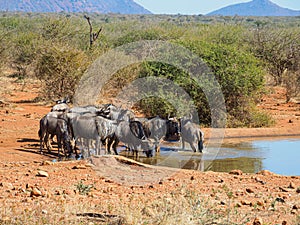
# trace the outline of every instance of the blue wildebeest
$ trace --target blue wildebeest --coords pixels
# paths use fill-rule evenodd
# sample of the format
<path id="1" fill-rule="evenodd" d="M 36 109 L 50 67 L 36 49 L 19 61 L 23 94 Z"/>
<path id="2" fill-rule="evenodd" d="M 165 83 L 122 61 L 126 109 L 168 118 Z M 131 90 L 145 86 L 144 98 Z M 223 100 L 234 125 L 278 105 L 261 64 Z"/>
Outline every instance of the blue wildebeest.
<path id="1" fill-rule="evenodd" d="M 108 118 L 112 120 L 119 121 L 130 121 L 134 119 L 135 117 L 134 113 L 131 110 L 125 109 L 120 108 L 115 106 L 111 104 L 108 104 L 104 110 L 106 113 L 106 118 Z"/>
<path id="2" fill-rule="evenodd" d="M 185 148 L 185 142 L 188 142 L 190 145 L 193 151 L 196 152 L 197 150 L 201 153 L 204 147 L 203 145 L 204 139 L 204 134 L 200 129 L 198 125 L 192 122 L 192 120 L 185 117 L 184 117 L 180 119 L 180 126 L 182 142 L 182 150 L 186 149 Z"/>
<path id="3" fill-rule="evenodd" d="M 80 115 L 89 114 L 99 115 L 103 115 L 105 114 L 104 109 L 104 108 L 99 107 L 92 105 L 88 105 L 86 106 L 81 106 L 73 107 L 68 110 L 68 113 L 75 113 Z"/>
<path id="4" fill-rule="evenodd" d="M 153 155 L 153 147 L 154 147 L 150 140 L 147 138 L 143 129 L 141 122 L 137 121 L 119 121 L 115 131 L 114 139 L 111 139 L 110 143 L 109 144 L 109 149 L 112 146 L 115 152 L 116 152 L 116 148 L 121 141 L 123 143 L 136 154 L 136 158 L 138 156 L 138 152 L 140 149 L 145 153 L 147 157 L 152 157 Z"/>
<path id="5" fill-rule="evenodd" d="M 68 107 L 69 99 L 67 98 L 62 99 L 64 100 L 58 100 L 56 101 L 56 105 L 53 106 L 51 110 L 51 112 L 65 112 L 69 110 L 69 105 Z"/>
<path id="6" fill-rule="evenodd" d="M 92 105 L 89 105 L 85 106 L 79 106 L 73 107 L 69 109 L 67 115 L 69 123 L 69 127 L 70 127 L 73 138 L 75 138 L 74 133 L 72 130 L 71 122 L 75 117 L 80 116 L 85 116 L 94 117 L 98 115 L 105 115 L 105 111 L 104 110 L 105 106 L 98 106 Z M 85 138 L 81 136 L 80 135 L 80 131 L 76 137 L 75 146 L 75 151 L 77 154 L 76 147 L 76 143 L 78 147 L 79 141 L 80 143 L 82 148 L 86 148 L 88 149 L 88 153 L 90 153 L 90 148 L 93 143 L 93 140 L 97 140 L 95 139 Z M 88 132 L 92 132 L 91 128 Z M 84 124 L 81 125 L 84 126 Z M 98 144 L 98 143 L 99 142 L 95 143 Z"/>
<path id="7" fill-rule="evenodd" d="M 59 116 L 63 114 L 63 112 L 55 111 L 54 112 L 50 112 L 43 117 L 40 121 L 39 123 L 40 125 L 38 133 L 38 135 L 40 139 L 40 152 L 42 152 L 42 148 L 46 145 L 47 150 L 50 151 L 52 150 L 52 146 L 50 140 L 50 139 L 52 140 L 55 135 L 56 134 L 51 134 L 48 132 L 47 131 L 47 127 L 51 127 L 48 129 L 51 129 L 51 133 L 55 133 L 56 125 L 56 120 L 54 123 L 50 123 L 48 126 L 48 119 L 58 118 Z M 51 138 L 49 138 L 49 135 L 51 135 Z M 44 141 L 47 140 L 47 142 Z M 46 136 L 47 133 L 47 138 Z"/>
<path id="8" fill-rule="evenodd" d="M 45 143 L 49 153 L 52 149 L 52 147 L 49 140 L 49 135 L 58 137 L 57 138 L 58 152 L 59 159 L 61 157 L 60 154 L 60 150 L 64 149 L 64 155 L 67 156 L 72 153 L 71 141 L 70 134 L 69 133 L 67 120 L 62 116 L 64 114 L 56 112 L 55 112 L 51 112 L 46 115 L 40 120 L 40 128 L 38 132 L 38 133 L 40 140 L 40 151 L 42 154 L 42 150 Z"/>
<path id="9" fill-rule="evenodd" d="M 175 135 L 179 136 L 179 132 L 178 123 L 174 119 L 170 119 L 166 120 L 161 118 L 158 116 L 148 119 L 144 119 L 143 124 L 147 137 L 153 139 L 156 152 L 160 151 L 159 150 L 159 145 L 163 138 L 166 140 Z"/>
<path id="10" fill-rule="evenodd" d="M 110 154 L 110 149 L 108 149 L 108 142 L 109 140 L 114 138 L 116 129 L 117 127 L 117 122 L 109 119 L 107 119 L 101 116 L 96 116 L 95 118 L 97 130 L 99 135 L 102 142 L 106 142 L 106 146 L 105 147 L 107 152 Z M 117 156 L 118 154 L 115 148 L 114 151 L 114 152 Z M 97 153 L 100 154 L 100 152 Z"/>
<path id="11" fill-rule="evenodd" d="M 75 143 L 80 138 L 85 139 L 87 142 L 86 146 L 88 151 L 88 156 L 90 156 L 90 146 L 89 142 L 92 140 L 95 140 L 96 144 L 95 143 L 96 154 L 100 154 L 100 147 L 101 141 L 114 135 L 116 124 L 115 122 L 97 115 L 90 113 L 86 113 L 82 115 L 74 113 L 68 113 L 67 115 L 69 119 L 69 121 L 70 127 L 72 131 L 72 135 L 75 140 Z"/>
<path id="12" fill-rule="evenodd" d="M 83 141 L 82 142 L 83 148 L 87 147 L 87 155 L 84 148 L 82 154 L 85 158 L 90 156 L 90 147 L 91 147 L 90 143 L 93 139 L 94 140 L 96 141 L 95 148 L 97 153 L 99 146 L 100 148 L 100 138 L 96 127 L 95 116 L 94 114 L 84 113 L 86 114 L 82 115 L 75 113 L 68 113 L 67 116 L 69 119 L 69 125 L 71 129 L 72 136 L 77 146 L 79 140 Z M 83 143 L 84 141 L 85 143 L 84 145 Z"/>

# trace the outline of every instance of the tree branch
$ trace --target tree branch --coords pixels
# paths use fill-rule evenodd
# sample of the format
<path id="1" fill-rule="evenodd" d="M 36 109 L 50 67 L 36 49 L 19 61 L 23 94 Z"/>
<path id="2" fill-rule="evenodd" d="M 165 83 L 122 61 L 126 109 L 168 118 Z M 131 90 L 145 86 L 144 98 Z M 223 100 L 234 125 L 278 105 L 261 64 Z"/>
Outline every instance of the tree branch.
<path id="1" fill-rule="evenodd" d="M 92 47 L 94 42 L 98 39 L 99 35 L 102 30 L 102 26 L 97 33 L 93 33 L 93 29 L 90 19 L 91 18 L 85 15 L 84 16 L 84 17 L 87 21 L 89 25 L 90 29 L 90 48 Z"/>

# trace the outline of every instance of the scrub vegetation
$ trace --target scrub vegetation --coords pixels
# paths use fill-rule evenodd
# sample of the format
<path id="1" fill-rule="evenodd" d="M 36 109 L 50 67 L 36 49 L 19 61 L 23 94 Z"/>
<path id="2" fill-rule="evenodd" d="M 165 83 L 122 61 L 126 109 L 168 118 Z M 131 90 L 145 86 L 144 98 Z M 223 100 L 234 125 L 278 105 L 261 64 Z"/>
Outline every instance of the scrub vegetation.
<path id="1" fill-rule="evenodd" d="M 90 28 L 83 14 L 63 14 L 2 13 L 0 19 L 0 39 L 2 43 L 0 47 L 0 65 L 2 71 L 13 71 L 10 75 L 15 77 L 22 81 L 29 77 L 39 79 L 43 87 L 40 97 L 46 100 L 51 100 L 67 96 L 72 97 L 79 81 L 84 72 L 93 61 L 110 50 L 128 43 L 145 40 L 161 40 L 185 47 L 204 61 L 211 69 L 220 84 L 225 100 L 227 115 L 227 127 L 255 127 L 270 126 L 273 120 L 255 107 L 261 100 L 261 95 L 266 92 L 265 85 L 279 85 L 287 87 L 286 101 L 289 101 L 299 93 L 300 81 L 300 17 L 217 17 L 176 15 L 172 16 L 164 15 L 130 15 L 108 14 L 94 14 L 88 15 L 95 30 L 103 27 L 96 41 L 90 46 Z M 209 126 L 211 122 L 211 114 L 206 97 L 201 88 L 189 77 L 187 73 L 174 66 L 158 62 L 147 61 L 136 65 L 132 65 L 117 72 L 112 80 L 107 83 L 103 97 L 111 98 L 118 94 L 118 90 L 127 85 L 134 79 L 152 76 L 168 79 L 180 86 L 188 93 L 197 109 L 202 124 Z M 188 104 L 178 105 L 178 112 L 167 101 L 168 96 L 164 99 L 151 96 L 145 96 L 136 106 L 148 115 L 158 114 L 163 117 L 170 115 L 181 116 Z"/>

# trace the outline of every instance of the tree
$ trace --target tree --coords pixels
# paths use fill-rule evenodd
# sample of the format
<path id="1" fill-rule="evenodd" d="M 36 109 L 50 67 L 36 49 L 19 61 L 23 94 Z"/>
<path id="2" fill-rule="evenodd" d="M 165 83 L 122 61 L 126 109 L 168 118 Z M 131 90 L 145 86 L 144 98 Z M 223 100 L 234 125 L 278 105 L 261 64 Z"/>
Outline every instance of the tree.
<path id="1" fill-rule="evenodd" d="M 46 46 L 39 51 L 39 56 L 37 62 L 36 77 L 41 80 L 43 85 L 42 95 L 48 99 L 55 99 L 64 97 L 69 96 L 71 99 L 74 94 L 76 86 L 79 80 L 86 69 L 88 65 L 88 58 L 85 53 L 79 50 L 73 48 L 69 46 L 62 46 L 58 43 L 51 46 Z"/>
<path id="2" fill-rule="evenodd" d="M 251 44 L 252 50 L 256 56 L 264 61 L 268 70 L 274 81 L 274 85 L 284 85 L 284 80 L 283 76 L 286 69 L 290 72 L 294 73 L 299 70 L 300 66 L 300 33 L 299 29 L 281 28 L 282 29 L 270 28 L 261 28 L 256 30 L 252 39 Z"/>
<path id="3" fill-rule="evenodd" d="M 99 32 L 94 33 L 93 30 L 92 23 L 91 25 L 90 17 L 89 17 L 85 15 L 84 16 L 84 17 L 87 21 L 89 25 L 90 31 L 90 48 L 92 48 L 94 42 L 98 39 L 99 35 L 102 30 L 102 26 L 98 31 Z"/>
<path id="4" fill-rule="evenodd" d="M 211 43 L 203 41 L 193 40 L 178 40 L 177 43 L 184 46 L 192 51 L 200 57 L 211 68 L 219 83 L 222 89 L 229 118 L 234 118 L 235 122 L 228 125 L 231 126 L 250 124 L 253 120 L 249 106 L 259 97 L 258 93 L 261 91 L 264 85 L 264 74 L 259 61 L 251 54 L 245 50 L 236 47 L 232 45 L 227 45 L 219 43 Z M 209 125 L 211 121 L 211 114 L 207 100 L 205 95 L 201 89 L 189 76 L 179 69 L 172 66 L 157 62 L 146 62 L 142 71 L 141 76 L 153 76 L 164 77 L 173 81 L 181 87 L 192 97 L 193 101 L 197 108 L 200 121 L 205 124 Z M 154 109 L 158 104 L 153 103 L 153 99 L 149 99 L 148 103 L 153 105 Z M 169 105 L 165 104 L 166 108 L 165 111 L 172 110 Z M 179 108 L 187 108 L 188 104 L 181 106 L 176 106 Z"/>

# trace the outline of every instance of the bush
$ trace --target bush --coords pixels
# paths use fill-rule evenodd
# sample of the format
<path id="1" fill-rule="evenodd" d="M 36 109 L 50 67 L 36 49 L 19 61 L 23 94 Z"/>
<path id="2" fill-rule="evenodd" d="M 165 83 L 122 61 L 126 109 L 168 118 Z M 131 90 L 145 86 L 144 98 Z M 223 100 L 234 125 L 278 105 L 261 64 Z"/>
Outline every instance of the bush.
<path id="1" fill-rule="evenodd" d="M 248 108 L 259 96 L 258 94 L 264 86 L 264 73 L 259 61 L 255 57 L 245 50 L 238 48 L 231 44 L 213 43 L 195 40 L 186 40 L 175 41 L 184 46 L 200 57 L 212 70 L 222 89 L 229 118 L 235 118 L 239 123 L 235 122 L 228 126 L 243 126 L 249 124 L 252 112 L 247 110 L 254 108 Z M 199 118 L 202 123 L 209 125 L 211 121 L 209 105 L 205 95 L 199 86 L 184 72 L 173 66 L 157 62 L 146 62 L 140 77 L 151 76 L 163 77 L 173 81 L 185 90 L 193 100 L 198 112 Z M 162 108 L 157 109 L 157 104 L 152 101 L 147 101 L 147 111 L 156 114 L 159 112 L 165 114 L 171 108 L 166 104 L 160 104 Z M 149 103 L 153 109 L 149 110 Z M 182 107 L 188 108 L 185 103 Z M 182 106 L 176 106 L 180 108 Z"/>
<path id="2" fill-rule="evenodd" d="M 60 46 L 60 43 L 52 46 L 48 46 L 40 50 L 37 62 L 36 77 L 42 81 L 43 87 L 42 94 L 44 98 L 51 99 L 55 99 L 65 97 L 67 96 L 72 97 L 74 94 L 75 88 L 79 80 L 86 69 L 88 65 L 88 58 L 85 53 L 79 50 L 73 48 L 69 46 Z"/>
<path id="3" fill-rule="evenodd" d="M 273 125 L 274 125 L 275 121 L 273 120 L 271 116 L 264 112 L 259 110 L 253 103 L 250 103 L 250 105 L 247 105 L 237 110 L 240 114 L 240 116 L 235 114 L 235 116 L 229 114 L 227 118 L 227 126 L 230 127 L 245 127 L 245 126 L 254 128 L 257 127 L 269 127 Z"/>
<path id="4" fill-rule="evenodd" d="M 291 28 L 277 29 L 273 27 L 261 27 L 255 31 L 253 36 L 248 39 L 251 45 L 251 49 L 257 58 L 259 58 L 263 60 L 268 71 L 272 77 L 275 85 L 280 85 L 285 84 L 284 76 L 284 72 L 286 69 L 291 72 L 294 73 L 300 70 L 300 42 L 299 37 L 300 33 L 300 29 Z"/>
<path id="5" fill-rule="evenodd" d="M 82 181 L 82 180 L 77 184 L 75 186 L 77 190 L 78 190 L 81 195 L 87 195 L 91 190 L 92 189 L 94 188 L 94 185 L 85 185 Z"/>
<path id="6" fill-rule="evenodd" d="M 168 38 L 164 33 L 162 29 L 157 27 L 155 28 L 150 28 L 143 30 L 138 30 L 130 31 L 120 37 L 115 41 L 114 40 L 114 45 L 115 47 L 130 43 L 138 41 L 149 40 L 167 40 Z"/>
<path id="7" fill-rule="evenodd" d="M 234 46 L 230 46 L 221 44 L 211 44 L 205 43 L 200 45 L 200 52 L 199 54 L 203 59 L 211 68 L 215 75 L 222 89 L 225 100 L 228 116 L 233 116 L 242 123 L 242 127 L 248 124 L 248 117 L 253 113 L 248 109 L 254 109 L 247 107 L 259 99 L 259 92 L 264 88 L 264 73 L 259 61 L 253 55 Z M 229 123 L 229 127 L 234 125 Z"/>
<path id="8" fill-rule="evenodd" d="M 145 62 L 141 71 L 140 77 L 156 77 L 166 79 L 172 82 L 179 87 L 183 89 L 185 93 L 181 91 L 175 91 L 171 89 L 167 82 L 162 81 L 160 82 L 158 81 L 153 84 L 152 85 L 153 86 L 152 90 L 155 90 L 157 97 L 145 96 L 144 100 L 141 101 L 141 108 L 150 116 L 158 115 L 165 118 L 170 115 L 179 117 L 193 113 L 196 107 L 196 111 L 198 111 L 199 119 L 203 124 L 210 124 L 210 111 L 206 97 L 201 89 L 187 73 L 174 66 L 158 62 Z M 151 85 L 151 82 L 146 84 L 147 86 L 151 86 Z M 148 87 L 144 87 L 145 90 Z M 186 93 L 189 96 L 185 96 Z"/>

